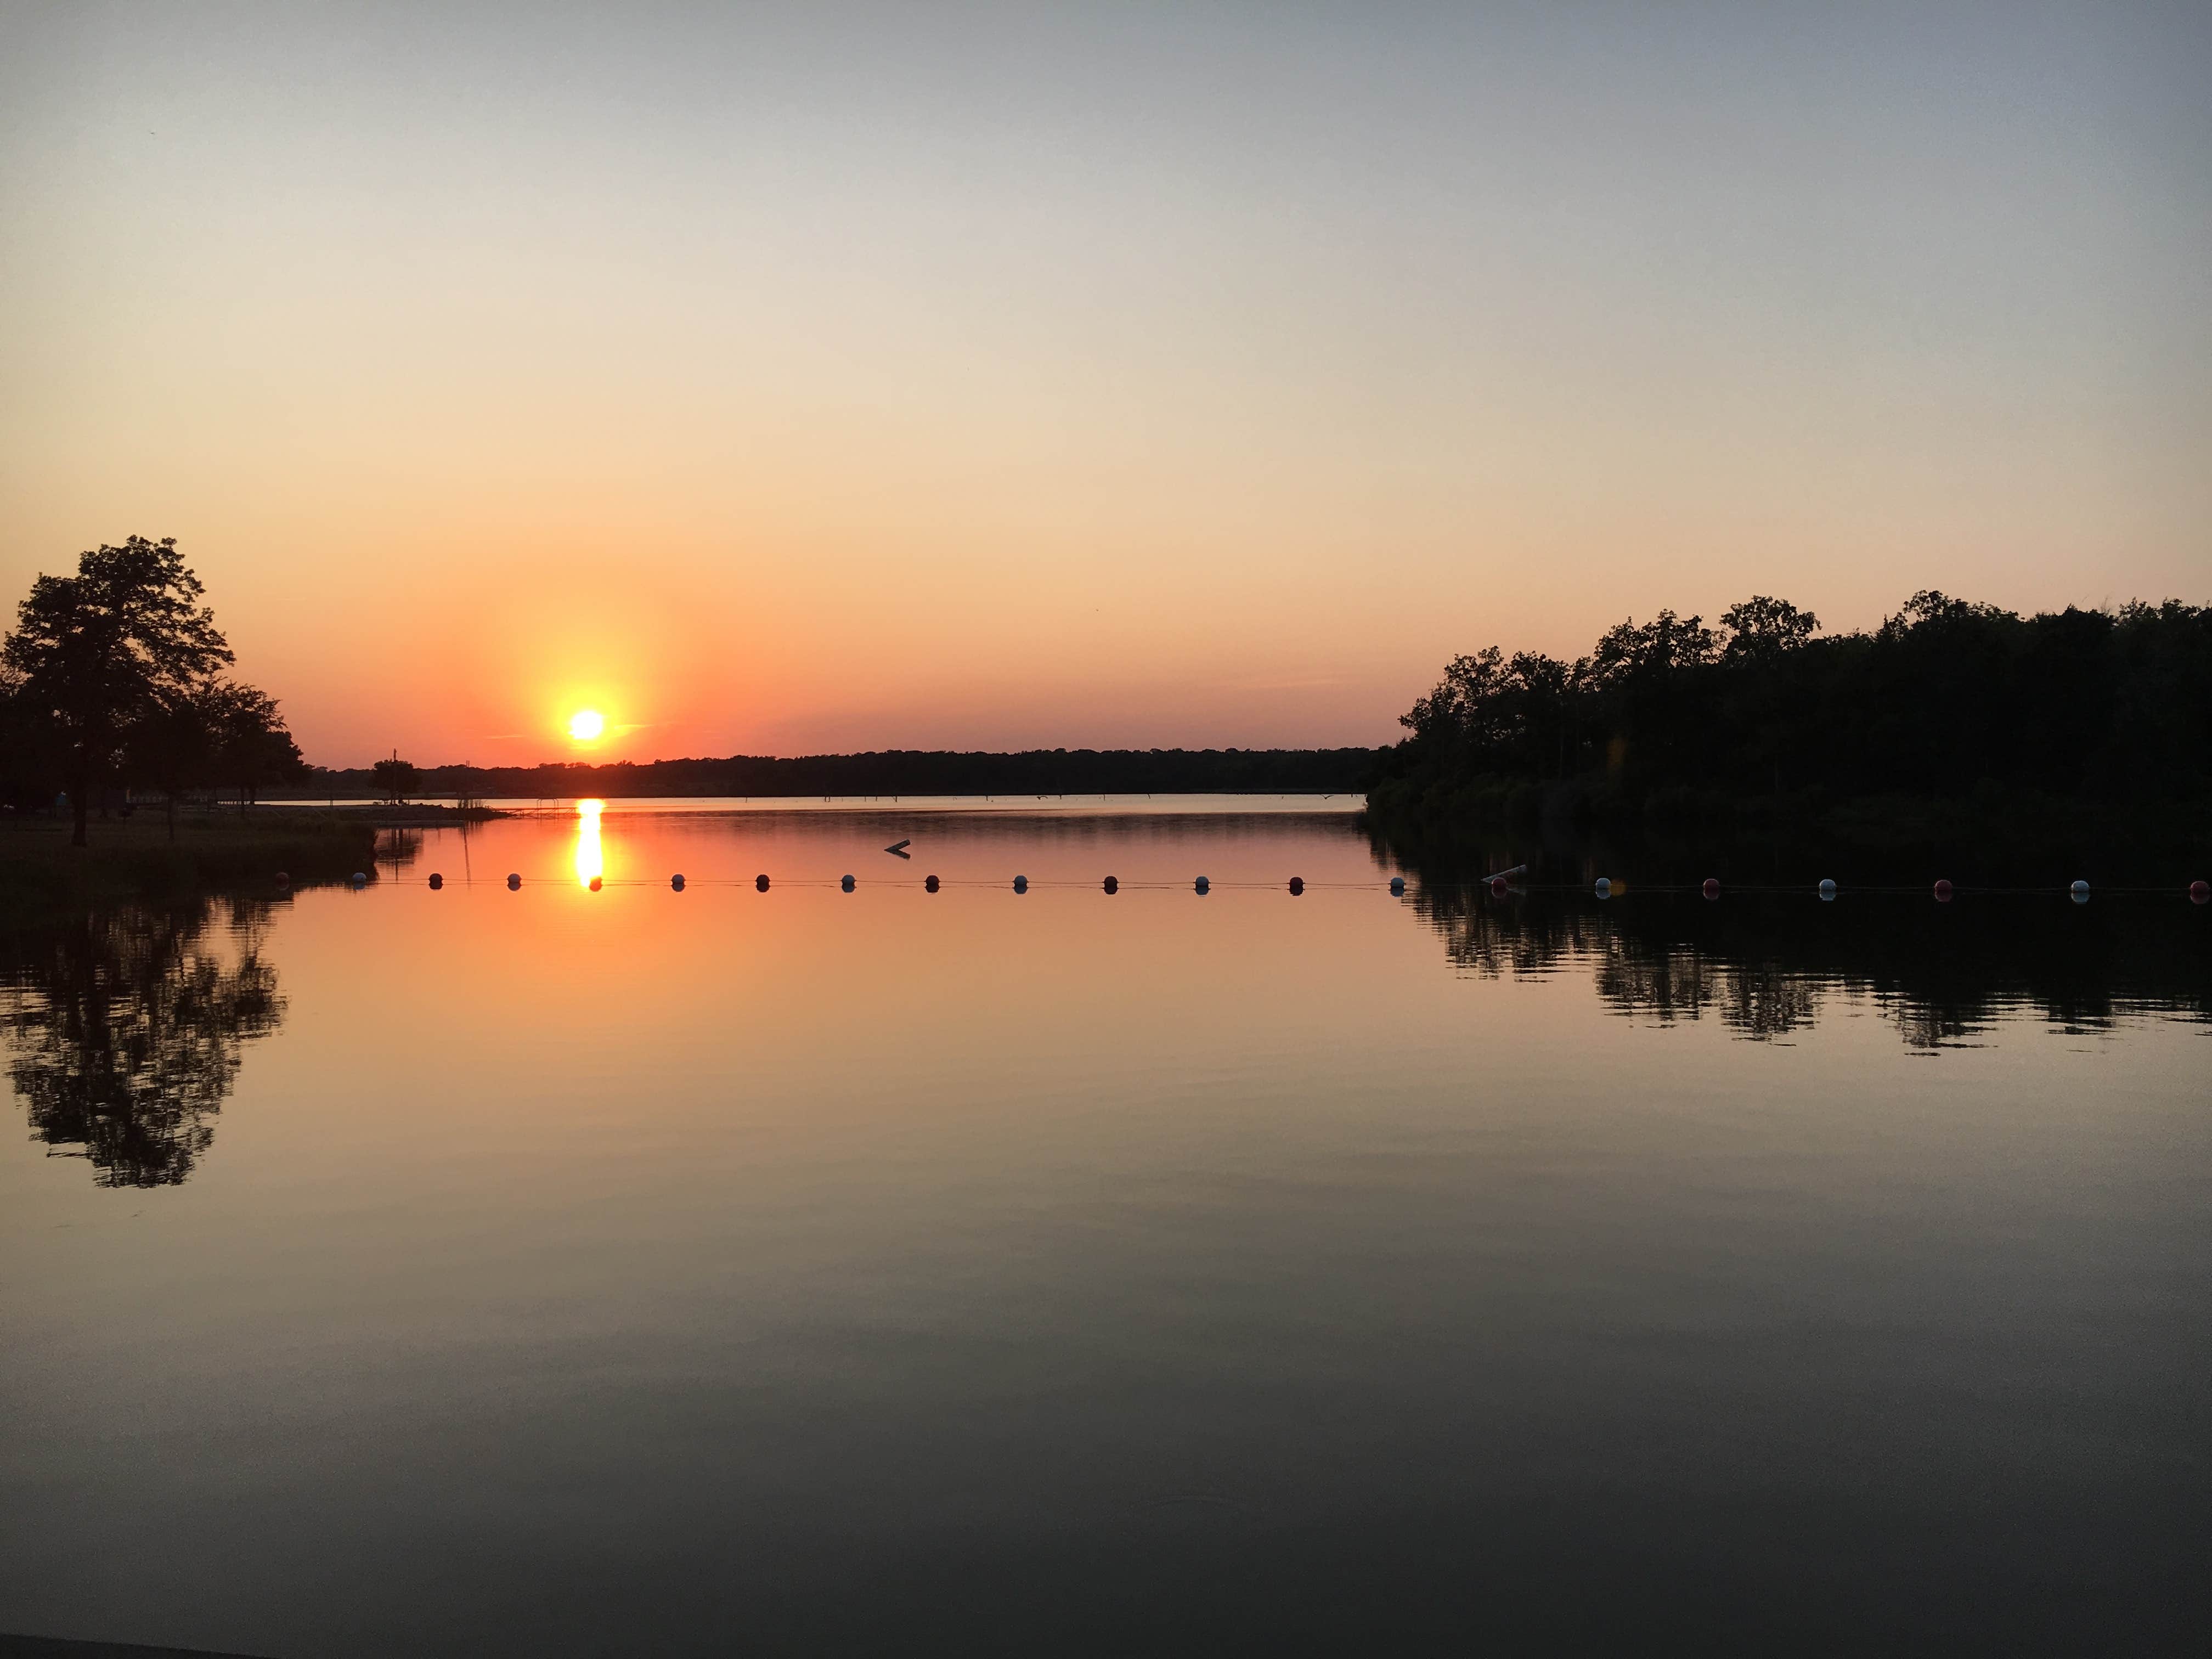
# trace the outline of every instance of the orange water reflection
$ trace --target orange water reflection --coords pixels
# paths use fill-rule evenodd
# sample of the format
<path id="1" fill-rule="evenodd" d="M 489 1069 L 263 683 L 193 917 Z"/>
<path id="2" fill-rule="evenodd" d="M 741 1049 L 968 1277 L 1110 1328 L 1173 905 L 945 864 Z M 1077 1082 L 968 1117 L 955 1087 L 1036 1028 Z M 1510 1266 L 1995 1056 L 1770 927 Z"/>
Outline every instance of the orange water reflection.
<path id="1" fill-rule="evenodd" d="M 601 833 L 601 816 L 605 807 L 603 799 L 587 799 L 578 801 L 576 836 L 574 852 L 574 864 L 579 884 L 588 889 L 605 876 L 605 864 Z"/>
<path id="2" fill-rule="evenodd" d="M 365 1608 L 397 1592 L 449 1626 L 499 1616 L 521 1650 L 565 1651 L 575 1610 L 673 1650 L 712 1651 L 727 1620 L 726 1540 L 757 1552 L 763 1617 L 797 1630 L 851 1607 L 831 1645 L 875 1650 L 971 1622 L 976 1601 L 1191 1553 L 1193 1596 L 1257 1583 L 1238 1618 L 1304 1607 L 1291 1571 L 1369 1612 L 1430 1591 L 1349 1575 L 1392 1516 L 1463 1555 L 1511 1534 L 1534 1492 L 1560 1492 L 1555 1560 L 1663 1512 L 1694 1545 L 1681 1575 L 1791 1571 L 1821 1551 L 1874 1584 L 1911 1584 L 1923 1540 L 1829 1517 L 1913 1513 L 1986 1563 L 2012 1559 L 1955 1492 L 2143 1521 L 2098 1560 L 2151 1563 L 2143 1603 L 2181 1603 L 2171 1468 L 2203 1454 L 2203 1414 L 2163 1361 L 2197 1340 L 2212 1271 L 2200 1218 L 2212 1153 L 2196 1020 L 2112 1027 L 1979 1015 L 1974 1042 L 1923 1060 L 1881 1015 L 1890 957 L 1862 972 L 1817 898 L 1719 960 L 1611 905 L 1402 898 L 1350 819 L 639 812 L 620 799 L 500 819 L 469 831 L 473 860 L 524 881 L 426 881 L 467 866 L 459 828 L 427 830 L 408 879 L 300 893 L 270 920 L 286 1024 L 225 1051 L 221 1137 L 184 1188 L 118 1194 L 18 1128 L 0 1140 L 0 1299 L 13 1337 L 0 1494 L 68 1489 L 66 1511 L 0 1555 L 0 1607 L 52 1628 L 99 1604 L 125 1629 L 162 1629 L 179 1583 L 204 1599 L 206 1639 L 247 1651 L 333 1651 L 326 1625 L 270 1626 L 253 1552 Z M 482 1533 L 485 1517 L 531 1516 L 529 1538 L 456 1577 L 416 1540 Z M 834 1550 L 860 1518 L 884 1583 L 950 1584 L 939 1609 L 906 1588 L 856 1595 Z M 114 1572 L 100 1538 L 158 1539 L 165 1577 Z M 2092 1402 L 2113 1455 L 2049 1465 Z M 607 1573 L 607 1515 L 662 1567 Z M 946 1494 L 995 1516 L 947 1555 Z M 2061 988 L 2093 987 L 2105 960 L 2078 933 Z M 32 987 L 85 981 L 75 950 Z M 1618 1470 L 1639 1510 L 1613 1519 Z"/>

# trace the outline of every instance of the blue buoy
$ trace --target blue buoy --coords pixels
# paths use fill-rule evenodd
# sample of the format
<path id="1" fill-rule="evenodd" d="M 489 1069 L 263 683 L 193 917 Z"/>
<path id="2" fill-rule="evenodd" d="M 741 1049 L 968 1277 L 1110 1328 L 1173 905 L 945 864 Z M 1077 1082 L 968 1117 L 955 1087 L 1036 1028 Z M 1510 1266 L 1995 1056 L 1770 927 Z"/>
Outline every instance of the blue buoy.
<path id="1" fill-rule="evenodd" d="M 681 872 L 672 875 L 671 884 L 672 890 L 680 892 L 684 890 L 686 884 L 684 876 Z"/>
<path id="2" fill-rule="evenodd" d="M 506 879 L 506 884 L 510 890 L 518 890 L 523 883 L 520 873 L 511 872 Z"/>
<path id="3" fill-rule="evenodd" d="M 351 884 L 357 889 L 365 886 L 368 880 L 366 872 L 356 871 L 351 877 Z"/>
<path id="4" fill-rule="evenodd" d="M 443 878 L 441 873 L 434 872 L 429 876 L 428 879 L 428 885 L 434 890 L 441 889 L 443 884 Z"/>
<path id="5" fill-rule="evenodd" d="M 938 892 L 940 885 L 939 878 L 933 874 L 926 878 L 924 884 L 925 890 L 933 894 Z"/>
<path id="6" fill-rule="evenodd" d="M 1394 896 L 1402 896 L 1406 890 L 1406 878 L 1401 876 L 1394 876 L 1390 880 L 1389 885 L 1390 893 Z"/>
<path id="7" fill-rule="evenodd" d="M 1305 884 L 1301 878 L 1294 877 L 1289 879 L 1288 890 L 1293 896 L 1304 894 Z"/>
<path id="8" fill-rule="evenodd" d="M 1108 876 L 1103 879 L 1103 889 L 1107 895 L 1117 894 L 1119 885 L 1117 878 L 1112 876 Z"/>
<path id="9" fill-rule="evenodd" d="M 1596 898 L 1606 899 L 1611 896 L 1613 884 L 1609 878 L 1601 877 L 1595 881 L 1594 890 Z"/>
<path id="10" fill-rule="evenodd" d="M 842 890 L 849 893 L 855 890 L 855 878 L 849 873 L 841 877 L 840 886 Z"/>
<path id="11" fill-rule="evenodd" d="M 2072 883 L 2069 890 L 2073 896 L 2077 900 L 2086 900 L 2090 893 L 2090 884 L 2085 879 L 2076 879 Z"/>
<path id="12" fill-rule="evenodd" d="M 1838 884 L 1833 878 L 1823 878 L 1819 884 L 1818 889 L 1819 896 L 1824 901 L 1832 901 L 1836 897 L 1838 891 Z"/>
<path id="13" fill-rule="evenodd" d="M 1012 890 L 1018 894 L 1025 894 L 1029 887 L 1029 878 L 1024 875 L 1017 875 L 1012 880 Z"/>
<path id="14" fill-rule="evenodd" d="M 1199 895 L 1206 895 L 1210 890 L 1210 882 L 1208 878 L 1201 875 L 1196 878 L 1194 884 L 1194 891 Z"/>

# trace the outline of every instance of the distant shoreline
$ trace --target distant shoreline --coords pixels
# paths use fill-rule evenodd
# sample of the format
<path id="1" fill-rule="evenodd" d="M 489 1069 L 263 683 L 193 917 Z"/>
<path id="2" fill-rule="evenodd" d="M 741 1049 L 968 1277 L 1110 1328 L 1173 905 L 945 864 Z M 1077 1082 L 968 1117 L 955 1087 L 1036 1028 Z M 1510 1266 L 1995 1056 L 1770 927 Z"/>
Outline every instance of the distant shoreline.
<path id="1" fill-rule="evenodd" d="M 756 757 L 604 763 L 550 763 L 533 767 L 418 766 L 411 793 L 422 799 L 473 801 L 600 798 L 836 798 L 1231 794 L 1363 794 L 1381 772 L 1387 749 L 1350 748 L 1327 750 L 1060 750 L 998 752 L 890 750 L 789 757 Z M 314 769 L 307 782 L 263 794 L 268 800 L 374 799 L 379 787 L 370 768 Z"/>
<path id="2" fill-rule="evenodd" d="M 481 798 L 462 797 L 391 805 L 358 799 L 281 796 L 264 799 L 254 811 L 310 811 L 390 827 L 416 827 L 571 811 L 578 800 L 600 800 L 613 807 L 690 811 L 734 810 L 886 813 L 981 811 L 996 812 L 1152 811 L 1241 810 L 1356 813 L 1366 811 L 1366 796 L 1359 792 L 1260 791 L 1162 791 L 1126 793 L 870 795 L 759 794 L 749 795 L 696 794 L 687 795 L 594 794 Z"/>

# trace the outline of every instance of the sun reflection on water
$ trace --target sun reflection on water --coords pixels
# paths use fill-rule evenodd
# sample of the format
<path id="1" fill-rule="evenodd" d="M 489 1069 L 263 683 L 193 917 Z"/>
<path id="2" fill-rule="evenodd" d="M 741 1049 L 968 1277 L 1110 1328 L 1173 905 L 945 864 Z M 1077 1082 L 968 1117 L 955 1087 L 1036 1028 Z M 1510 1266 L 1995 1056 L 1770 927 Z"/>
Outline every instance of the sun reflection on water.
<path id="1" fill-rule="evenodd" d="M 578 802 L 577 836 L 574 848 L 574 866 L 580 885 L 588 888 L 605 873 L 601 837 L 601 817 L 605 805 L 603 800 L 592 799 Z"/>

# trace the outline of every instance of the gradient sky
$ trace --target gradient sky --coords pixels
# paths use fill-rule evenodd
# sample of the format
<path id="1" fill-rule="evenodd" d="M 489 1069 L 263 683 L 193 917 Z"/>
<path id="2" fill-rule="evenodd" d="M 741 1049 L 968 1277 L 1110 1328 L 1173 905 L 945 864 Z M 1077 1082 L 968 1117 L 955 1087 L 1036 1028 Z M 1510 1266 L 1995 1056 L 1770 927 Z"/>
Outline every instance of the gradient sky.
<path id="1" fill-rule="evenodd" d="M 1379 743 L 1452 652 L 1492 641 L 1573 654 L 1619 619 L 1778 592 L 1842 627 L 1871 624 L 1923 586 L 2027 609 L 2212 591 L 2212 7 L 1127 5 L 654 7 L 21 6 L 0 0 L 0 587 L 11 607 L 33 575 L 133 532 L 179 537 L 253 681 L 279 696 L 311 759 L 524 762 L 564 756 L 567 713 L 592 703 L 624 730 L 593 753 L 642 757 L 884 747 Z"/>

